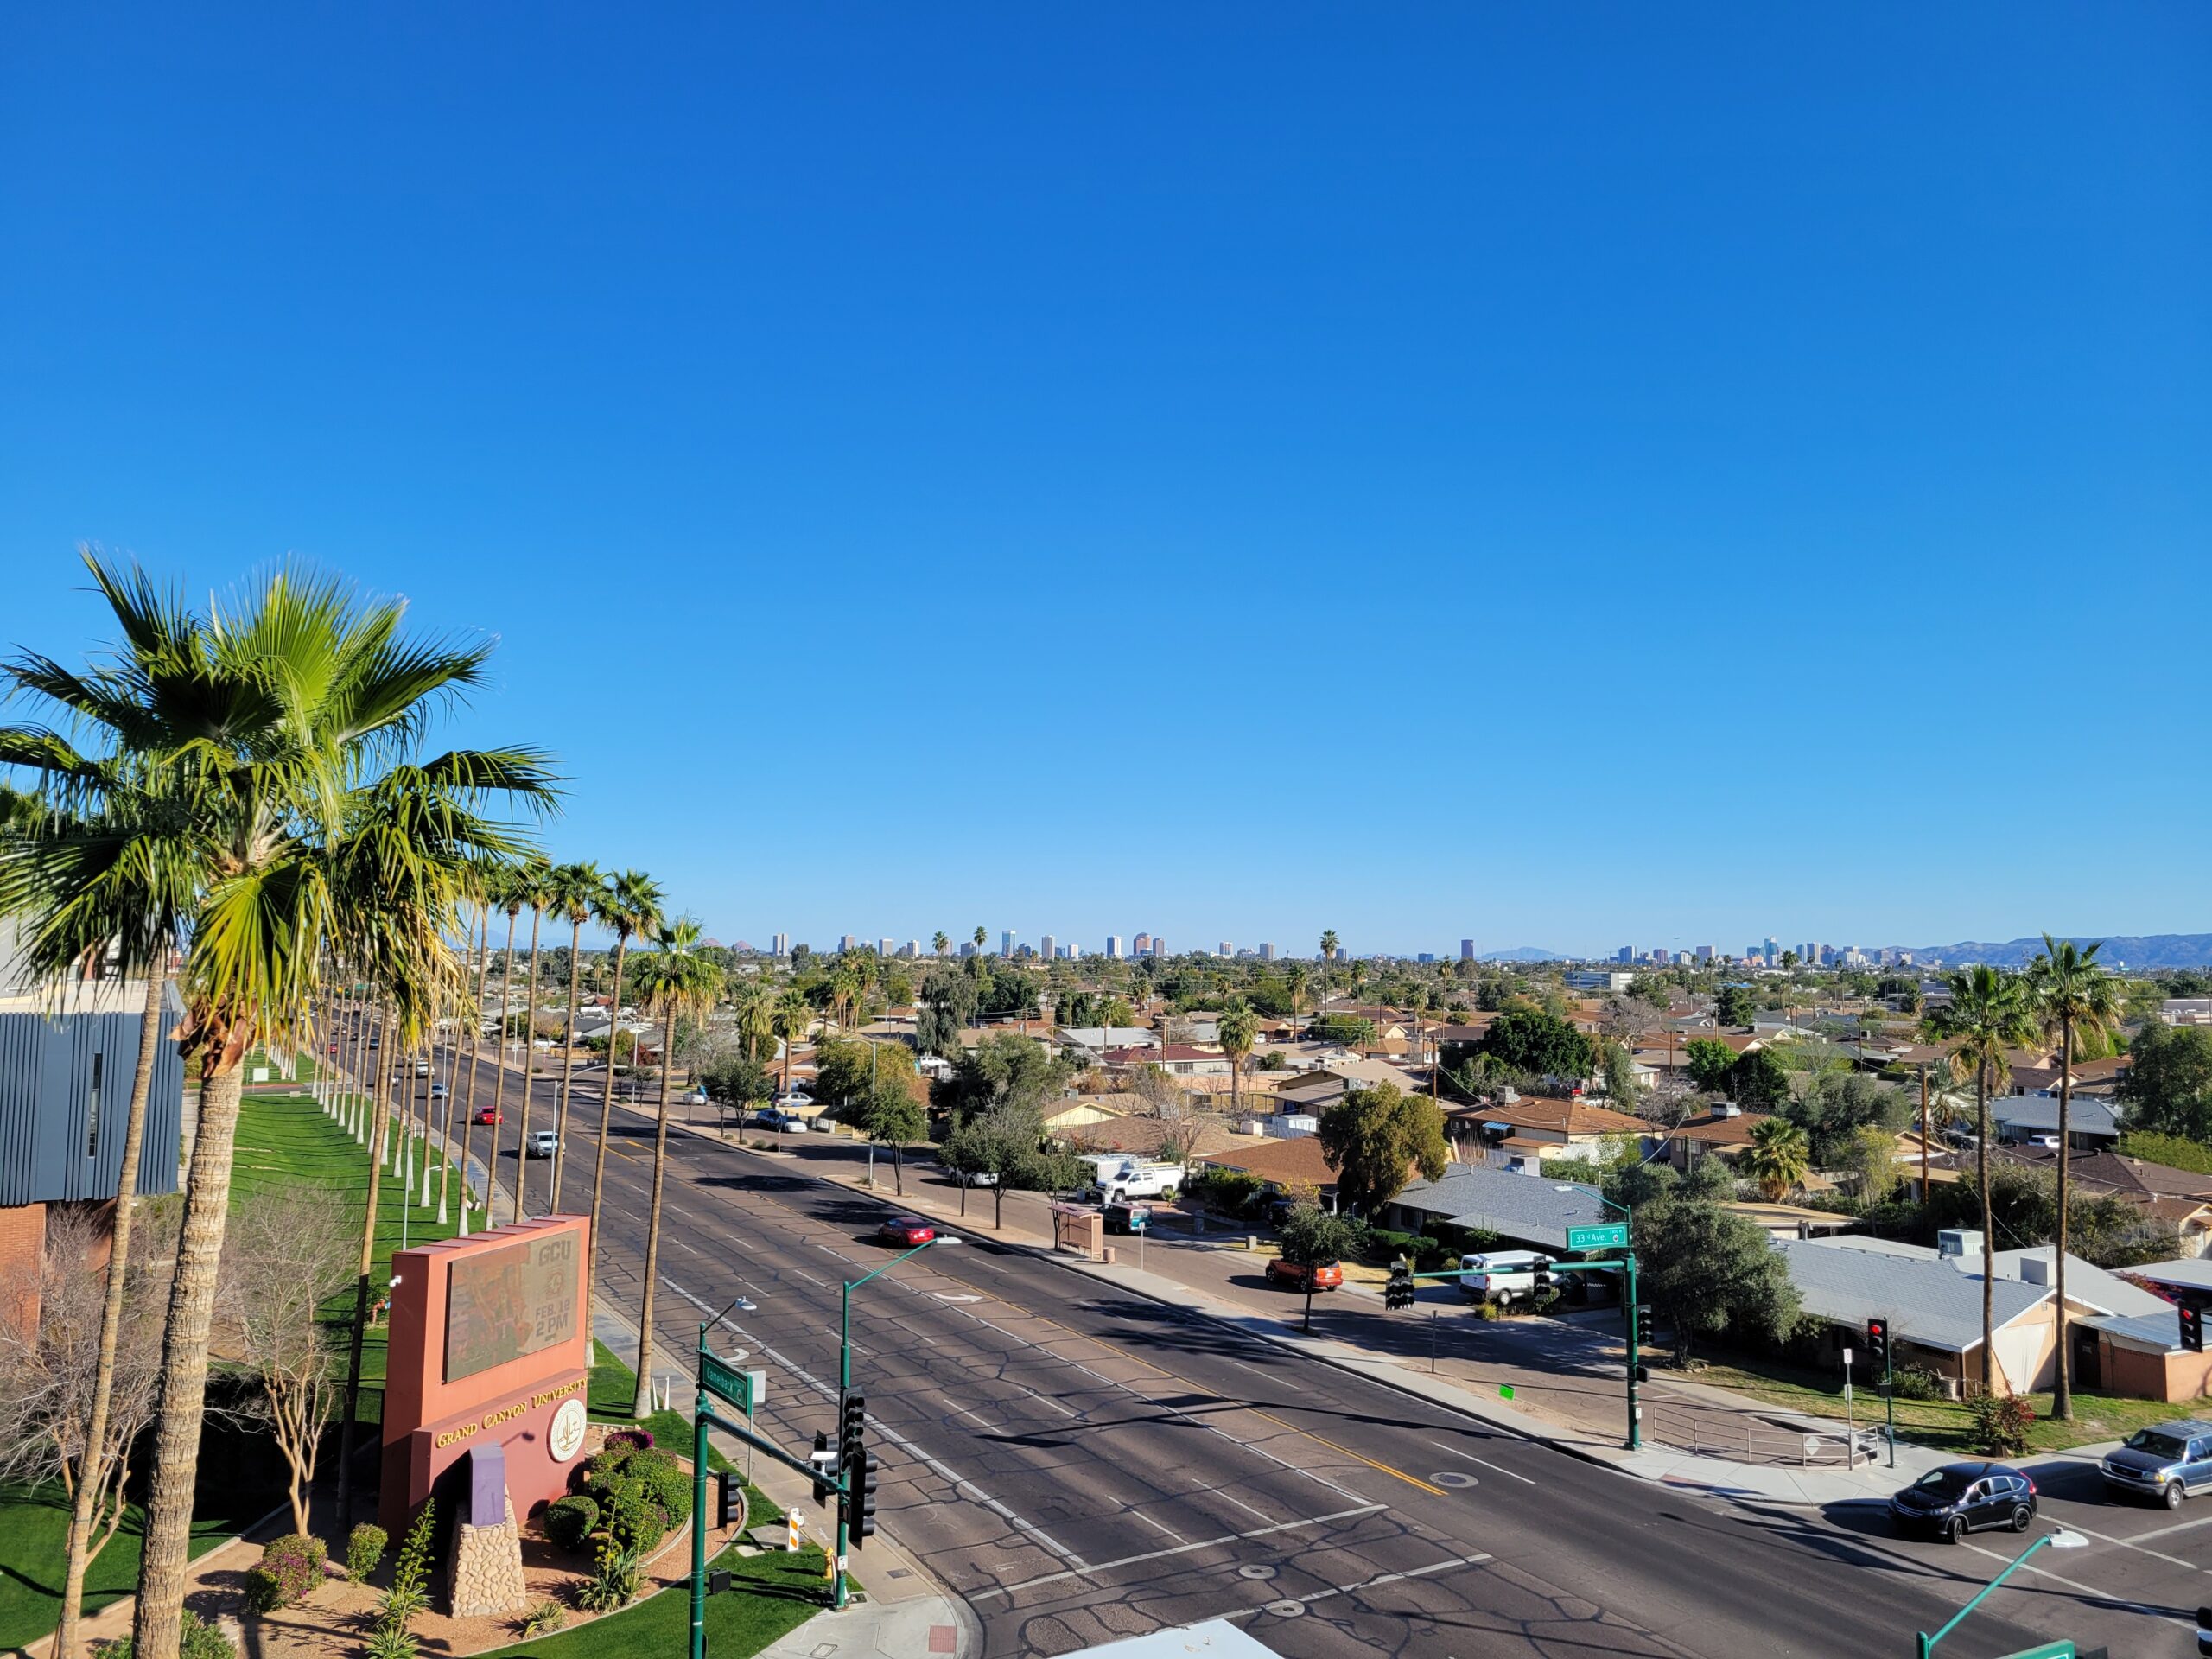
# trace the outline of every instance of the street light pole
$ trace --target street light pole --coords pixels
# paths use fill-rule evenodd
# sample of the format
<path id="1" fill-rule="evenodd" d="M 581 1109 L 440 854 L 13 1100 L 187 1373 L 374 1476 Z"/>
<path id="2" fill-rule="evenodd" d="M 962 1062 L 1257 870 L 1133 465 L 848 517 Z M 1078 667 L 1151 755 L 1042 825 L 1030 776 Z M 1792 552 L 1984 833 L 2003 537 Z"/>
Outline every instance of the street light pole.
<path id="1" fill-rule="evenodd" d="M 1916 1633 L 1916 1659 L 1929 1659 L 1935 1647 L 1999 1586 L 2042 1548 L 2073 1548 L 2084 1547 L 2088 1541 L 2082 1535 L 2063 1529 L 2037 1538 L 2016 1559 L 2001 1569 L 1991 1581 L 1935 1634 Z"/>
<path id="2" fill-rule="evenodd" d="M 840 1409 L 842 1417 L 844 1399 L 851 1390 L 851 1347 L 849 1335 L 849 1310 L 852 1293 L 871 1280 L 936 1243 L 957 1242 L 938 1235 L 906 1250 L 857 1280 L 842 1283 L 841 1290 L 840 1351 Z M 834 1586 L 833 1607 L 842 1609 L 848 1604 L 844 1565 L 849 1547 L 848 1523 L 849 1505 L 839 1503 L 835 1557 L 832 1566 Z"/>

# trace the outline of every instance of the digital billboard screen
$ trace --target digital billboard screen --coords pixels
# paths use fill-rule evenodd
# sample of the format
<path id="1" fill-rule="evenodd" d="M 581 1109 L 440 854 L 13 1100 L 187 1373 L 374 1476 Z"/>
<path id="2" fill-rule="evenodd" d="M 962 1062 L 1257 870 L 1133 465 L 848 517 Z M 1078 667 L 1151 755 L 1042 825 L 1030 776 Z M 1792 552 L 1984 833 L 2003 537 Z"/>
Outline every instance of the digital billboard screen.
<path id="1" fill-rule="evenodd" d="M 451 1264 L 448 1287 L 444 1376 L 450 1382 L 573 1339 L 578 1332 L 581 1238 L 572 1230 L 545 1237 L 521 1240 L 499 1249 L 463 1257 Z"/>

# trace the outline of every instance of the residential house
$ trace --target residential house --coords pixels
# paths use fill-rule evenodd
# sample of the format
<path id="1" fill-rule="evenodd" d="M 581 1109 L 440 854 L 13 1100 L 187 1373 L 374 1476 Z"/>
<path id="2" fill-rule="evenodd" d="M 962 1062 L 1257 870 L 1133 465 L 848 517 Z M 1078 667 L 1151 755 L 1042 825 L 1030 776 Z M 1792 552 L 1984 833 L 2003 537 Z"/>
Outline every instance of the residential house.
<path id="1" fill-rule="evenodd" d="M 1276 1192 L 1287 1193 L 1306 1189 L 1317 1192 L 1325 1203 L 1334 1207 L 1338 1170 L 1316 1138 L 1255 1139 L 1239 1137 L 1240 1143 L 1198 1156 L 1194 1160 L 1212 1167 L 1239 1172 L 1258 1178 Z"/>
<path id="2" fill-rule="evenodd" d="M 1510 1100 L 1453 1111 L 1447 1119 L 1447 1135 L 1465 1137 L 1469 1148 L 1479 1147 L 1484 1165 L 1516 1173 L 1534 1173 L 1547 1158 L 1597 1157 L 1625 1137 L 1640 1155 L 1649 1141 L 1663 1133 L 1656 1124 L 1580 1099 L 1516 1096 Z"/>
<path id="3" fill-rule="evenodd" d="M 2108 1151 L 2075 1153 L 2069 1157 L 2069 1179 L 2078 1192 L 2117 1196 L 2142 1211 L 2148 1219 L 2173 1227 L 2183 1256 L 2203 1256 L 2212 1246 L 2212 1175 L 2183 1170 Z M 2012 1163 L 2056 1171 L 2057 1149 L 2030 1144 L 1993 1147 L 1993 1154 Z"/>
<path id="4" fill-rule="evenodd" d="M 1192 1159 L 1251 1144 L 1233 1134 L 1220 1120 L 1173 1121 L 1133 1114 L 1071 1128 L 1059 1135 L 1077 1153 L 1118 1152 L 1145 1158 L 1159 1157 L 1187 1146 Z"/>
<path id="5" fill-rule="evenodd" d="M 1990 1113 L 1999 1141 L 2018 1143 L 2057 1135 L 2060 1099 L 2056 1095 L 2028 1094 L 2001 1096 L 1990 1101 Z M 2076 1149 L 2092 1151 L 2112 1146 L 2120 1133 L 2111 1100 L 2077 1094 L 2069 1103 L 2069 1132 L 2070 1145 Z"/>
<path id="6" fill-rule="evenodd" d="M 2124 1055 L 2101 1059 L 2076 1062 L 2073 1075 L 2073 1093 L 2077 1099 L 2085 1094 L 2109 1098 L 2115 1095 L 2119 1083 L 2132 1064 L 2130 1057 Z M 2058 1094 L 2063 1067 L 2056 1063 L 2041 1066 L 2017 1065 L 2008 1068 L 2012 1094 Z"/>
<path id="7" fill-rule="evenodd" d="M 1732 1162 L 1751 1146 L 1753 1128 L 1765 1121 L 1769 1114 L 1748 1113 L 1735 1105 L 1723 1103 L 1700 1117 L 1688 1119 L 1666 1133 L 1666 1155 L 1674 1166 L 1685 1173 L 1699 1158 L 1716 1154 Z"/>
<path id="8" fill-rule="evenodd" d="M 2159 1020 L 2167 1026 L 2212 1026 L 2212 997 L 2167 998 L 2161 1003 Z"/>
<path id="9" fill-rule="evenodd" d="M 1112 1096 L 1077 1096 L 1046 1103 L 1041 1120 L 1046 1132 L 1055 1134 L 1103 1122 L 1147 1109 L 1146 1103 L 1135 1095 L 1122 1094 Z"/>
<path id="10" fill-rule="evenodd" d="M 1599 1224 L 1614 1218 L 1599 1195 L 1586 1187 L 1548 1181 L 1496 1168 L 1454 1163 L 1439 1180 L 1414 1179 L 1383 1211 L 1386 1225 L 1395 1230 L 1417 1233 L 1446 1226 L 1492 1234 L 1516 1245 L 1566 1253 L 1567 1228 Z"/>

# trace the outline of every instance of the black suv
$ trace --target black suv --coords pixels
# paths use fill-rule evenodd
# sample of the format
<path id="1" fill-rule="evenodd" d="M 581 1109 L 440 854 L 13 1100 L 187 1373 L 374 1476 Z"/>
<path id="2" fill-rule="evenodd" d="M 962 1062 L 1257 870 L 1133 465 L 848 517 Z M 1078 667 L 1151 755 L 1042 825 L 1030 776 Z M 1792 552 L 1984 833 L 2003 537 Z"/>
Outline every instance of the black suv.
<path id="1" fill-rule="evenodd" d="M 1889 1507 L 1892 1520 L 1900 1531 L 1932 1532 L 1948 1542 L 1957 1543 L 1970 1531 L 2001 1527 L 2022 1533 L 2032 1523 L 2038 1505 L 2033 1480 L 2018 1471 L 1999 1463 L 1969 1461 L 1949 1464 L 1931 1471 L 1891 1497 Z"/>

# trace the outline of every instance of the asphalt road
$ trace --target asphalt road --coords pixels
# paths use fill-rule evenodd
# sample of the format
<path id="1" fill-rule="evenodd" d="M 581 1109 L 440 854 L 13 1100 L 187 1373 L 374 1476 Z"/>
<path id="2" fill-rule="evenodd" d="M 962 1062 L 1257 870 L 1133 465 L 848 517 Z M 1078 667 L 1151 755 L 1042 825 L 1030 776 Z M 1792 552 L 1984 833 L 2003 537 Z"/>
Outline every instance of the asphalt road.
<path id="1" fill-rule="evenodd" d="M 1979 1535 L 1962 1548 L 1892 1538 L 1878 1507 L 1755 1510 L 1635 1481 L 984 1239 L 926 1253 L 855 1294 L 854 1364 L 883 1457 L 883 1527 L 979 1615 L 991 1656 L 1056 1655 L 1110 1638 L 1210 1617 L 1232 1617 L 1284 1656 L 1909 1655 L 1915 1629 L 1936 1629 L 2019 1548 L 2009 1534 Z M 697 1321 L 741 1292 L 760 1305 L 717 1338 L 770 1370 L 770 1431 L 798 1451 L 836 1416 L 838 1287 L 888 1258 L 869 1236 L 887 1206 L 816 1179 L 800 1160 L 769 1158 L 671 1132 L 656 1370 L 686 1371 Z M 2091 1549 L 2044 1553 L 1944 1644 L 1946 1655 L 2006 1655 L 2063 1634 L 2130 1656 L 2192 1653 L 2193 1610 L 2212 1590 L 2201 1561 L 2212 1519 L 2105 1506 L 2090 1492 L 2055 1495 L 2050 1516 L 2094 1535 Z M 600 1287 L 618 1306 L 638 1306 L 653 1140 L 650 1112 L 617 1108 L 609 1150 Z M 598 1077 L 580 1084 L 563 1208 L 588 1202 Z M 520 1082 L 510 1074 L 499 1168 L 512 1192 Z M 533 1087 L 532 1127 L 551 1122 L 551 1084 Z M 546 1166 L 531 1162 L 532 1211 L 544 1203 Z M 491 1098 L 493 1069 L 482 1067 L 476 1100 Z"/>

